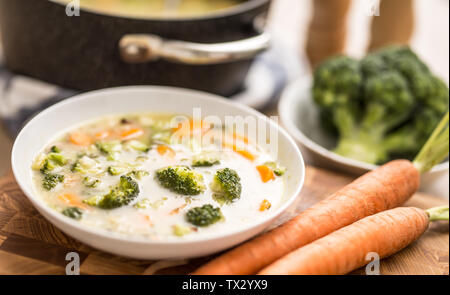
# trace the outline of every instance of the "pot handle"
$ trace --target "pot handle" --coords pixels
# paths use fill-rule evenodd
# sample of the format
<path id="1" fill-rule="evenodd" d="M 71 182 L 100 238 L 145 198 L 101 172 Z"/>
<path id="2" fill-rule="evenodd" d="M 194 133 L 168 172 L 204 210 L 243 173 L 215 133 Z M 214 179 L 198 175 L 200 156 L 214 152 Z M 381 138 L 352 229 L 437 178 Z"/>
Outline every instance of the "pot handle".
<path id="1" fill-rule="evenodd" d="M 164 39 L 156 35 L 150 34 L 132 34 L 123 36 L 119 43 L 119 49 L 122 60 L 128 63 L 142 63 L 159 59 L 163 59 L 184 64 L 199 65 L 215 64 L 226 63 L 251 58 L 269 48 L 270 44 L 270 36 L 266 31 L 258 35 L 247 39 L 229 42 L 208 44 Z"/>

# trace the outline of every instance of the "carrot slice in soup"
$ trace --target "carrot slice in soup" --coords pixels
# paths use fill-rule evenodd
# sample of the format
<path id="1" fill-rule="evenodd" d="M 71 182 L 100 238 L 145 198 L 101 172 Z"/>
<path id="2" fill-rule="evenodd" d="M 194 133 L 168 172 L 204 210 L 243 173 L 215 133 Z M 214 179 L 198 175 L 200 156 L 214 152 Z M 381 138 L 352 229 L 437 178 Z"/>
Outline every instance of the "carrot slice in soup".
<path id="1" fill-rule="evenodd" d="M 239 148 L 234 144 L 231 144 L 226 142 L 222 144 L 224 145 L 223 146 L 231 149 L 235 152 L 246 158 L 251 161 L 255 160 L 256 158 L 257 157 L 250 152 L 246 150 Z"/>
<path id="2" fill-rule="evenodd" d="M 162 156 L 166 155 L 170 157 L 170 158 L 174 158 L 176 154 L 174 150 L 169 147 L 165 145 L 159 145 L 157 148 L 158 153 Z"/>
<path id="3" fill-rule="evenodd" d="M 265 183 L 275 179 L 275 175 L 272 169 L 269 167 L 265 165 L 261 165 L 256 167 L 261 177 L 261 180 Z"/>
<path id="4" fill-rule="evenodd" d="M 249 143 L 249 139 L 245 136 L 241 135 L 237 133 L 233 133 L 233 139 L 236 140 L 240 140 L 247 144 Z"/>
<path id="5" fill-rule="evenodd" d="M 70 142 L 76 145 L 81 146 L 87 146 L 91 144 L 92 142 L 92 140 L 90 136 L 84 133 L 78 132 L 74 132 L 69 135 L 69 138 Z"/>
<path id="6" fill-rule="evenodd" d="M 271 205 L 271 203 L 266 199 L 264 199 L 261 204 L 259 210 L 260 211 L 262 212 L 263 211 L 270 209 Z"/>
<path id="7" fill-rule="evenodd" d="M 122 140 L 127 140 L 137 138 L 143 135 L 144 134 L 144 130 L 140 128 L 132 128 L 127 130 L 126 130 L 121 133 L 120 136 Z"/>
<path id="8" fill-rule="evenodd" d="M 144 218 L 147 223 L 151 226 L 153 226 L 154 225 L 149 215 L 144 215 Z"/>
<path id="9" fill-rule="evenodd" d="M 237 150 L 236 148 L 235 152 L 246 158 L 251 161 L 255 160 L 256 157 L 251 153 L 249 151 L 243 150 Z"/>
<path id="10" fill-rule="evenodd" d="M 79 197 L 73 194 L 69 193 L 64 193 L 66 194 L 59 195 L 58 198 L 61 201 L 71 206 L 72 206 L 84 209 L 88 208 L 87 206 L 82 203 Z"/>
<path id="11" fill-rule="evenodd" d="M 105 131 L 100 131 L 94 134 L 95 139 L 99 140 L 104 139 L 110 136 L 111 132 L 107 130 L 103 130 Z"/>

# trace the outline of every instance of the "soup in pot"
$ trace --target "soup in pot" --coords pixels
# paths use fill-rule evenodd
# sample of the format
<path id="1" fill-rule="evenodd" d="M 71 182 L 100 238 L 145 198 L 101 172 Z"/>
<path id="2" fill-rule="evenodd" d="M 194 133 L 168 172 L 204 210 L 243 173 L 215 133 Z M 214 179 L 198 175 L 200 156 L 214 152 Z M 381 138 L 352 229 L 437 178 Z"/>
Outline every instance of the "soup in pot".
<path id="1" fill-rule="evenodd" d="M 224 10 L 241 3 L 246 0 L 80 0 L 80 4 L 82 8 L 90 9 L 96 11 L 118 15 L 140 17 L 176 17 L 197 16 Z M 72 2 L 69 0 L 56 0 L 58 1 L 67 3 Z"/>

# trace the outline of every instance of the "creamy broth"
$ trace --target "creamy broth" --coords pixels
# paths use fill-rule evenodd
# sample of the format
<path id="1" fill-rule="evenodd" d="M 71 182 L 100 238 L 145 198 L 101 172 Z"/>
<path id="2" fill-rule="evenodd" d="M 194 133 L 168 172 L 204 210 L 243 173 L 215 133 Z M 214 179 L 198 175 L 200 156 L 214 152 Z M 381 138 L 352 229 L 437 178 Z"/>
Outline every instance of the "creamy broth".
<path id="1" fill-rule="evenodd" d="M 132 115 L 107 117 L 83 124 L 58 137 L 46 146 L 36 157 L 32 164 L 34 189 L 51 208 L 88 227 L 105 230 L 112 234 L 140 237 L 157 240 L 188 239 L 200 236 L 231 231 L 257 221 L 276 209 L 281 203 L 284 189 L 283 168 L 278 166 L 269 154 L 243 136 L 234 134 L 224 136 L 223 128 L 193 124 L 173 124 L 174 115 L 134 114 Z M 182 167 L 188 171 L 193 171 L 202 177 L 203 191 L 197 194 L 185 194 L 164 186 L 158 172 L 167 167 Z M 127 204 L 112 208 L 102 207 L 106 196 L 120 184 L 122 177 L 133 180 L 138 186 L 140 192 Z M 225 170 L 234 172 L 238 175 L 241 191 L 238 198 L 226 202 L 212 185 L 218 173 Z M 210 205 L 221 214 L 221 218 L 205 226 L 189 220 L 188 213 L 194 208 L 200 208 L 205 205 Z M 191 138 L 199 129 L 202 134 L 221 134 L 223 139 L 220 143 L 213 141 L 201 143 Z M 176 134 L 189 135 L 190 140 L 183 142 L 177 140 Z M 223 144 L 231 139 L 235 140 L 232 145 Z"/>
<path id="2" fill-rule="evenodd" d="M 80 7 L 117 15 L 141 17 L 171 17 L 196 16 L 224 10 L 243 2 L 243 0 L 80 0 Z M 60 2 L 69 3 L 71 0 L 56 0 Z"/>

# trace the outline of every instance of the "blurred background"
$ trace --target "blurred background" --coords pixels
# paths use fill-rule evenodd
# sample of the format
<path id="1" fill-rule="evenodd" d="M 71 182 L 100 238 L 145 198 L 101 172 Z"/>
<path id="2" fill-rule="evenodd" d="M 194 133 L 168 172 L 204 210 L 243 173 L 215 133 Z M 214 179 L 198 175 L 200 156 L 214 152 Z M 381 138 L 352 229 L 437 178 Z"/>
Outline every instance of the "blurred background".
<path id="1" fill-rule="evenodd" d="M 363 56 L 369 47 L 377 47 L 391 42 L 390 38 L 396 38 L 402 42 L 409 42 L 413 49 L 429 66 L 433 72 L 448 84 L 449 80 L 449 0 L 402 0 L 388 1 L 400 3 L 401 8 L 388 10 L 395 12 L 390 19 L 404 25 L 402 29 L 398 30 L 391 29 L 399 27 L 385 22 L 372 26 L 372 22 L 376 22 L 389 13 L 371 17 L 367 5 L 372 0 L 315 0 L 316 9 L 313 13 L 313 0 L 274 0 L 270 10 L 268 28 L 273 36 L 273 49 L 263 58 L 263 62 L 256 63 L 250 71 L 246 94 L 236 94 L 233 98 L 270 114 L 275 113 L 276 100 L 284 87 L 299 76 L 310 73 L 311 66 L 326 57 L 341 52 L 357 57 Z M 6 68 L 1 66 L 1 42 L 0 45 L 0 113 L 5 119 L 0 128 L 0 175 L 10 170 L 9 157 L 14 136 L 23 122 L 10 120 L 11 95 L 15 101 L 23 101 L 26 105 L 37 93 L 53 93 L 54 87 L 34 80 L 26 90 L 19 91 L 12 95 L 4 91 L 9 85 L 12 73 Z M 40 109 L 28 109 L 24 116 L 22 111 L 21 121 Z M 261 89 L 266 83 L 274 85 L 263 93 Z M 59 98 L 70 96 L 72 92 L 63 91 Z M 325 9 L 319 7 L 332 2 L 331 8 Z M 27 80 L 26 75 L 21 81 Z"/>

